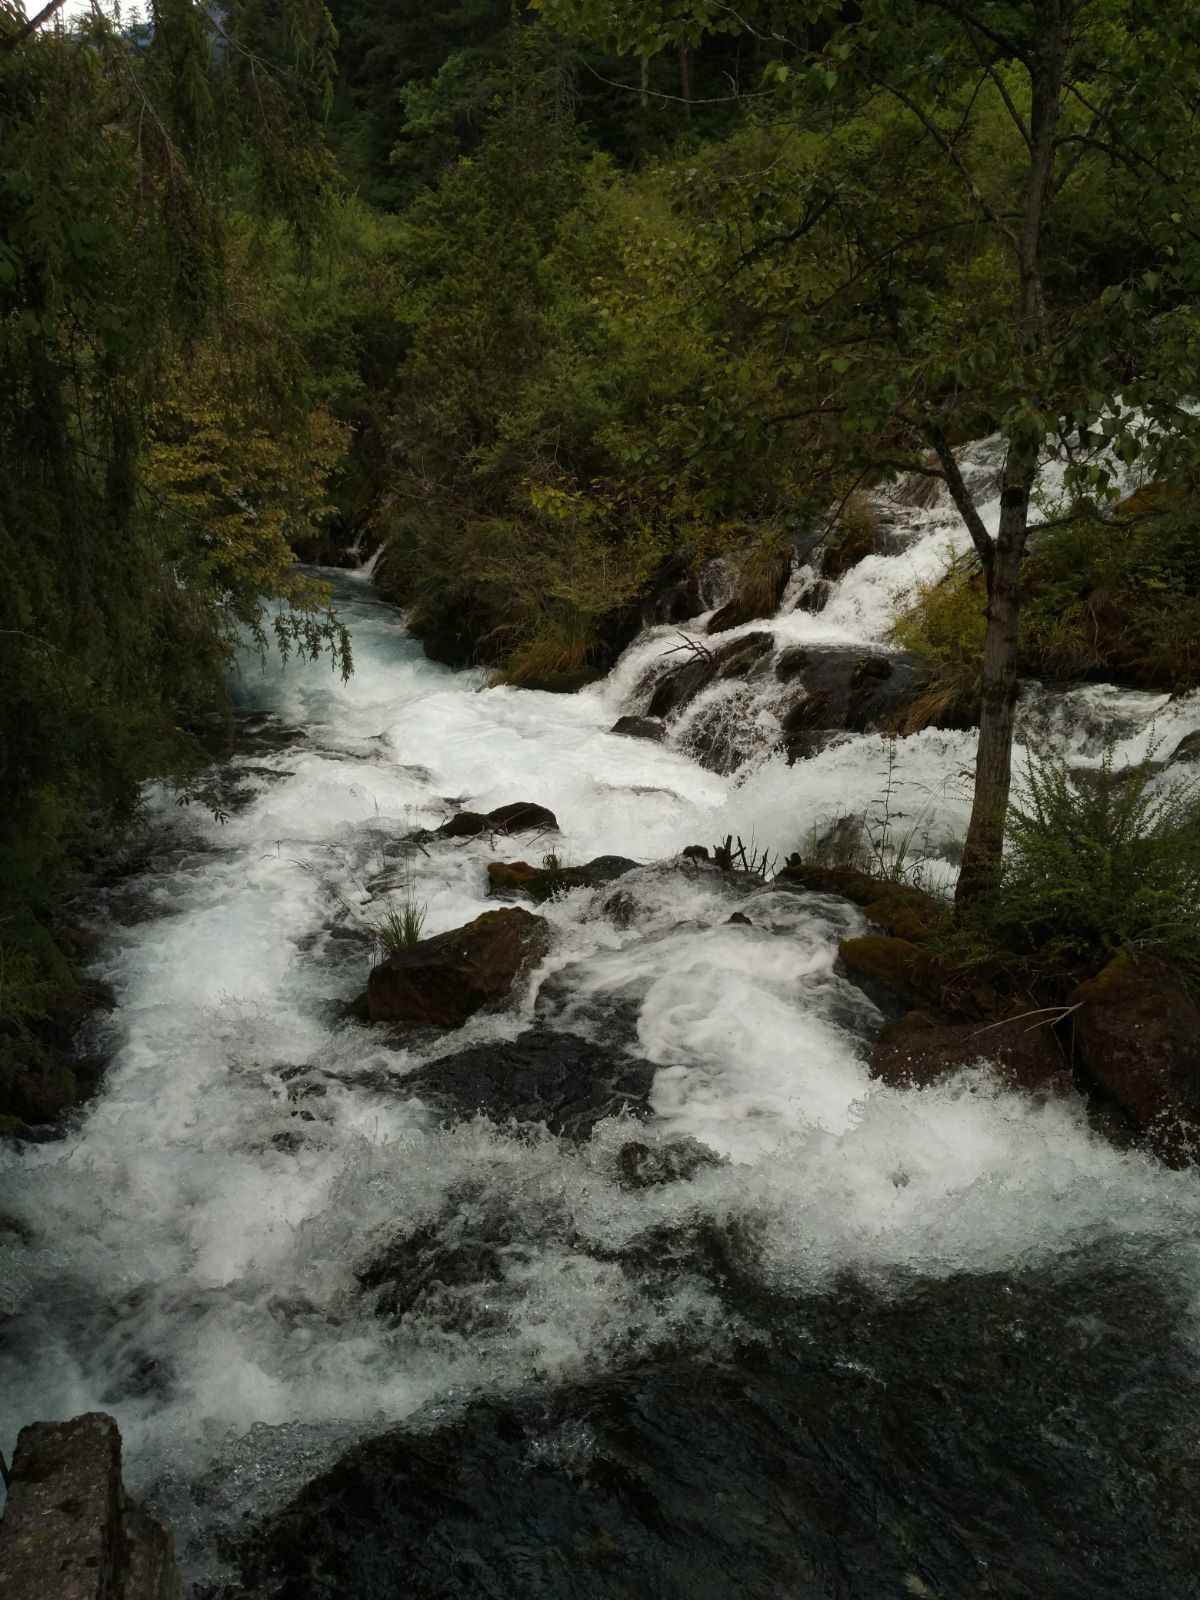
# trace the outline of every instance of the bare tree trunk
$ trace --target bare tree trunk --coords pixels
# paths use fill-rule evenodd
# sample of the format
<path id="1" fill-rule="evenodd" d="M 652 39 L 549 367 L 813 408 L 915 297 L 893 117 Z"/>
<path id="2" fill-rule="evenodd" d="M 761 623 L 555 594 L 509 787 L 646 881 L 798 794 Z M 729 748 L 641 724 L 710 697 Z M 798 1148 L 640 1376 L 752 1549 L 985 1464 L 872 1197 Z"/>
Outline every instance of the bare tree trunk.
<path id="1" fill-rule="evenodd" d="M 1010 788 L 1017 688 L 1020 566 L 1028 534 L 1029 501 L 1038 463 L 1038 449 L 1011 440 L 1002 485 L 1000 524 L 995 541 L 983 552 L 988 598 L 979 738 L 973 804 L 956 894 L 959 911 L 992 892 L 1001 865 Z M 1071 0 L 1041 0 L 1038 35 L 1029 64 L 1031 83 L 1028 175 L 1020 236 L 1009 235 L 1015 246 L 1021 289 L 1019 321 L 1024 350 L 1033 357 L 1047 345 L 1047 333 L 1041 254 L 1049 202 L 1072 10 Z M 978 523 L 960 504 L 976 545 L 980 546 Z"/>
<path id="2" fill-rule="evenodd" d="M 1012 769 L 1012 749 L 1018 688 L 1019 608 L 1020 567 L 1027 537 L 1029 499 L 1037 462 L 1021 456 L 1010 447 L 1002 492 L 1000 523 L 987 574 L 988 602 L 981 698 L 981 713 L 972 810 L 956 892 L 956 903 L 960 908 L 976 900 L 994 885 L 1002 854 Z"/>
<path id="3" fill-rule="evenodd" d="M 639 59 L 639 105 L 644 110 L 649 106 L 649 70 L 650 58 L 648 54 L 642 53 Z"/>
<path id="4" fill-rule="evenodd" d="M 683 113 L 685 122 L 691 124 L 691 79 L 689 46 L 686 40 L 680 39 L 679 46 L 680 95 L 683 106 Z"/>

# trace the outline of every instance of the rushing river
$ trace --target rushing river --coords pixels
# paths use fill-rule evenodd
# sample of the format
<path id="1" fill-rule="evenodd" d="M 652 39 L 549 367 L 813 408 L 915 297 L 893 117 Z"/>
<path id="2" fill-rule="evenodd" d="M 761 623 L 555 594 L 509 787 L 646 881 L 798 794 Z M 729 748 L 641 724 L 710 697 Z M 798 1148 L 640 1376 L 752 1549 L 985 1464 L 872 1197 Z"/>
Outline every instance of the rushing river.
<path id="1" fill-rule="evenodd" d="M 791 768 L 770 751 L 779 727 L 767 688 L 717 688 L 759 749 L 732 777 L 707 772 L 689 756 L 687 716 L 666 745 L 610 735 L 616 716 L 639 710 L 679 630 L 644 634 L 605 684 L 571 697 L 519 691 L 432 664 L 361 575 L 338 575 L 339 604 L 353 629 L 357 670 L 345 685 L 324 666 L 247 662 L 238 690 L 244 751 L 222 776 L 232 796 L 227 821 L 155 796 L 143 855 L 95 896 L 96 970 L 119 1000 L 100 1041 L 113 1057 L 100 1095 L 62 1140 L 0 1153 L 0 1448 L 24 1421 L 102 1407 L 120 1419 L 131 1486 L 174 1523 L 186 1571 L 208 1593 L 234 1594 L 572 1596 L 1096 1597 L 1163 1600 L 1199 1593 L 1194 1561 L 1200 1529 L 1200 1182 L 1095 1137 L 1080 1107 L 1002 1093 L 981 1068 L 931 1090 L 903 1092 L 870 1081 L 863 1063 L 879 1013 L 835 968 L 836 941 L 864 926 L 854 907 L 662 862 L 731 832 L 784 853 L 842 814 L 876 805 L 884 786 L 919 827 L 931 882 L 948 882 L 965 812 L 971 736 L 931 731 L 899 744 L 856 735 Z M 519 799 L 553 808 L 562 836 L 547 843 L 441 840 L 407 856 L 432 934 L 487 910 L 486 861 L 551 847 L 569 863 L 613 853 L 646 863 L 612 890 L 576 891 L 543 909 L 555 928 L 552 953 L 506 1009 L 437 1042 L 366 1029 L 341 1014 L 370 965 L 357 918 L 415 830 Z M 645 1103 L 566 1138 L 500 1117 L 451 1120 L 405 1081 L 439 1055 L 520 1046 L 533 1030 L 578 1073 L 604 1058 L 641 1063 Z M 903 546 L 848 573 L 819 614 L 792 609 L 805 574 L 771 625 L 778 643 L 881 644 L 896 595 L 945 563 L 955 518 L 911 511 Z M 1200 725 L 1198 705 L 1093 688 L 1027 697 L 1023 736 L 1098 762 L 1107 729 L 1132 756 Z M 689 1134 L 725 1158 L 677 1181 L 637 1190 L 620 1182 L 621 1146 Z"/>

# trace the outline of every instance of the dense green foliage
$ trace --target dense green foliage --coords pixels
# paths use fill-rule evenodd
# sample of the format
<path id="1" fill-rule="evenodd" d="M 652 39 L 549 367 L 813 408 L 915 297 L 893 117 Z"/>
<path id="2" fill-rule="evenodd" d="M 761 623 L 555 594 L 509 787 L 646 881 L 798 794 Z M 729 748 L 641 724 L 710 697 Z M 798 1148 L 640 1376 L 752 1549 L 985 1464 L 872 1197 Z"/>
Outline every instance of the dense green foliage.
<path id="1" fill-rule="evenodd" d="M 1033 951 L 1042 964 L 1060 960 L 1094 968 L 1114 953 L 1129 949 L 1156 951 L 1188 964 L 1200 959 L 1200 797 L 1193 782 L 1161 786 L 1151 765 L 1116 769 L 1110 756 L 1096 772 L 1075 772 L 1059 761 L 1032 761 L 1026 775 L 1027 798 L 1012 808 L 1004 867 L 995 899 L 988 908 L 985 932 L 989 943 L 1027 959 Z"/>
<path id="2" fill-rule="evenodd" d="M 0 948 L 9 1024 L 63 974 L 43 924 L 72 864 L 131 814 L 142 779 L 160 774 L 187 783 L 200 754 L 189 725 L 216 702 L 239 635 L 271 628 L 284 647 L 345 654 L 345 638 L 328 611 L 327 591 L 297 574 L 289 538 L 324 513 L 324 470 L 339 451 L 337 425 L 306 397 L 303 360 L 277 308 L 276 264 L 311 249 L 329 185 L 329 162 L 312 120 L 330 64 L 328 23 L 321 5 L 291 8 L 285 30 L 271 4 L 231 7 L 219 40 L 191 0 L 159 0 L 150 37 L 135 40 L 94 18 L 75 36 L 42 31 L 3 49 L 23 19 L 17 6 L 0 6 L 0 555 L 6 580 L 0 590 Z"/>

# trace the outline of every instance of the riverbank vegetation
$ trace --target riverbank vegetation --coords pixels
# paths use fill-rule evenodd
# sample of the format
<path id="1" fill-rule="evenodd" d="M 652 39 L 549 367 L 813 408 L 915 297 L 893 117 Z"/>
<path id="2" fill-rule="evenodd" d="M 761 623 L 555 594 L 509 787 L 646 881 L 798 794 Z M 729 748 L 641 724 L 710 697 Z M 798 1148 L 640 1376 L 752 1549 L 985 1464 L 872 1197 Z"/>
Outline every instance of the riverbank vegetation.
<path id="1" fill-rule="evenodd" d="M 240 0 L 218 14 L 189 0 L 157 0 L 147 24 L 122 28 L 102 16 L 28 32 L 15 0 L 0 0 L 0 541 L 7 580 L 0 595 L 0 870 L 6 1048 L 17 1049 L 70 983 L 52 910 L 83 864 L 127 825 L 146 777 L 195 786 L 236 644 L 249 635 L 349 667 L 349 648 L 322 584 L 294 566 L 379 551 L 377 577 L 439 659 L 489 666 L 514 683 L 571 690 L 611 665 L 656 578 L 725 551 L 738 559 L 751 616 L 837 512 L 824 560 L 831 576 L 871 548 L 870 492 L 900 474 L 941 485 L 963 515 L 963 560 L 898 620 L 897 635 L 929 668 L 920 720 L 984 718 L 987 752 L 969 879 L 995 877 L 1017 674 L 1106 677 L 1157 689 L 1195 684 L 1200 673 L 1199 458 L 1190 406 L 1200 350 L 1194 113 L 1200 66 L 1196 19 L 1122 4 L 795 6 L 782 13 L 547 0 L 532 9 L 473 0 L 427 9 L 357 0 Z M 953 450 L 997 429 L 1006 441 L 1004 527 L 997 539 L 975 524 Z M 1061 504 L 1040 510 L 1031 497 L 1036 457 L 1049 445 L 1070 456 Z"/>

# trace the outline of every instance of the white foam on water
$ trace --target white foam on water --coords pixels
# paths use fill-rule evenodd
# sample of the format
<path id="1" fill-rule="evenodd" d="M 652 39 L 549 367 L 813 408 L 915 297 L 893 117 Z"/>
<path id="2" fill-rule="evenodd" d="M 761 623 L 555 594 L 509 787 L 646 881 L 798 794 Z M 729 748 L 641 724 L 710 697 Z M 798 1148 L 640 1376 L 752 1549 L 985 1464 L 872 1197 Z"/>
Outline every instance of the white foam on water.
<path id="1" fill-rule="evenodd" d="M 643 634 L 604 683 L 572 697 L 518 691 L 434 665 L 363 583 L 339 578 L 354 632 L 357 672 L 344 684 L 322 664 L 247 661 L 240 697 L 304 737 L 244 764 L 249 800 L 225 823 L 154 800 L 163 848 L 142 879 L 144 920 L 104 920 L 96 973 L 113 984 L 120 1005 L 106 1029 L 114 1055 L 102 1091 L 65 1140 L 0 1151 L 0 1316 L 11 1317 L 0 1363 L 0 1449 L 26 1420 L 101 1407 L 119 1416 L 133 1483 L 153 1492 L 202 1478 L 215 1462 L 263 1461 L 250 1497 L 276 1498 L 346 1437 L 479 1390 L 586 1372 L 672 1339 L 718 1347 L 731 1318 L 704 1286 L 682 1277 L 671 1296 L 645 1294 L 613 1254 L 651 1229 L 707 1218 L 752 1222 L 770 1269 L 789 1287 L 823 1287 L 840 1271 L 949 1273 L 1043 1260 L 1106 1231 L 1190 1240 L 1200 1221 L 1200 1183 L 1098 1140 L 1074 1103 L 1040 1105 L 1000 1089 L 982 1066 L 923 1092 L 883 1088 L 864 1069 L 875 1008 L 835 971 L 836 941 L 863 928 L 859 912 L 834 899 L 732 885 L 713 870 L 648 870 L 546 906 L 556 942 L 541 970 L 504 1013 L 473 1019 L 454 1045 L 512 1036 L 530 1022 L 538 984 L 555 980 L 556 1023 L 626 1047 L 604 1008 L 629 1019 L 629 1048 L 656 1066 L 648 1139 L 691 1133 L 728 1159 L 685 1182 L 631 1194 L 615 1181 L 615 1155 L 633 1125 L 609 1121 L 583 1146 L 478 1120 L 447 1129 L 404 1084 L 423 1049 L 340 1020 L 331 1005 L 362 988 L 369 958 L 361 942 L 337 937 L 371 910 L 374 881 L 395 874 L 399 838 L 453 813 L 530 799 L 557 812 L 562 834 L 504 841 L 501 853 L 581 861 L 614 852 L 648 863 L 731 833 L 782 854 L 840 817 L 877 803 L 891 770 L 892 807 L 931 854 L 930 881 L 948 886 L 968 804 L 973 735 L 928 731 L 900 743 L 855 735 L 794 766 L 767 752 L 728 778 L 704 770 L 678 748 L 609 734 L 615 716 L 635 710 L 680 629 Z M 885 646 L 894 606 L 963 542 L 948 509 L 901 510 L 904 548 L 849 572 L 819 616 L 793 610 L 766 623 L 777 640 Z M 520 1222 L 488 1290 L 419 1306 L 394 1327 L 374 1315 L 355 1273 L 394 1237 L 427 1225 L 487 1237 L 498 1210 Z M 1091 726 L 1116 729 L 1130 756 L 1200 726 L 1200 705 L 1088 686 L 1059 698 L 1031 695 L 1022 726 L 1029 745 L 1099 759 Z M 409 857 L 431 934 L 487 910 L 488 840 L 434 841 Z M 182 1495 L 172 1512 L 196 1529 L 211 1515 Z M 986 490 L 994 452 L 985 443 L 967 463 Z"/>

